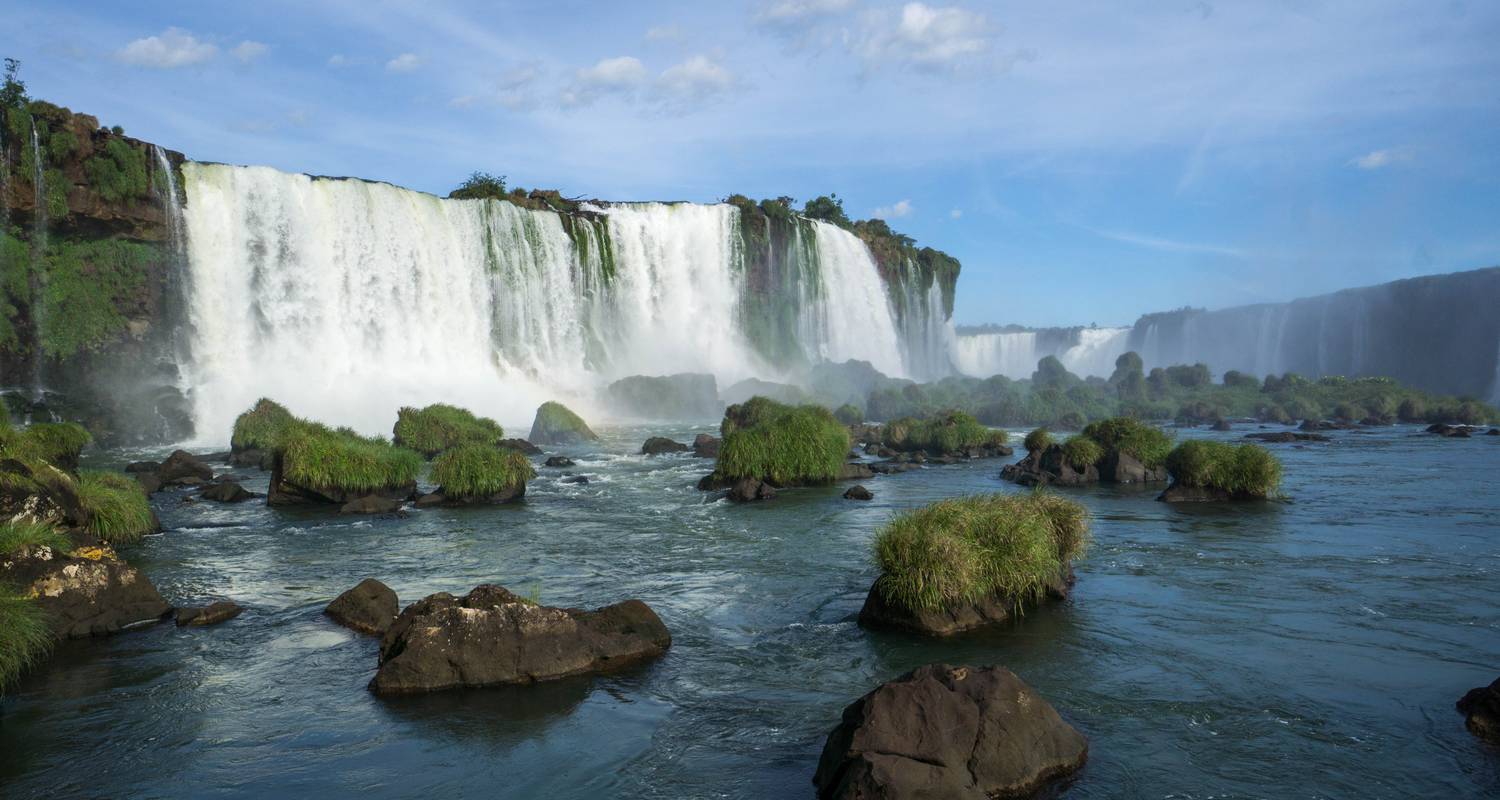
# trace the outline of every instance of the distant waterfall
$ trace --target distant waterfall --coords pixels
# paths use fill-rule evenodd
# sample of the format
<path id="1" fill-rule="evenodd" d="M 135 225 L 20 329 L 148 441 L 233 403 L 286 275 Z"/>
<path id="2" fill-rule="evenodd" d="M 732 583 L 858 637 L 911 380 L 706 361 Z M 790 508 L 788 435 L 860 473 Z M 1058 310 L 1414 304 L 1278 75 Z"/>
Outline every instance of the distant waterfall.
<path id="1" fill-rule="evenodd" d="M 29 287 L 31 302 L 29 306 L 33 338 L 31 393 L 33 401 L 41 401 L 44 391 L 44 369 L 45 355 L 42 351 L 42 332 L 45 328 L 45 262 L 48 246 L 48 229 L 49 225 L 45 179 L 45 163 L 34 118 L 31 124 L 31 142 L 33 165 L 34 214 L 31 244 L 32 262 L 29 279 Z"/>
<path id="2" fill-rule="evenodd" d="M 454 402 L 513 423 L 525 423 L 540 401 L 559 395 L 585 405 L 603 383 L 629 374 L 712 373 L 724 384 L 748 377 L 783 378 L 783 369 L 767 363 L 768 344 L 746 330 L 746 275 L 738 209 L 730 205 L 608 204 L 564 215 L 491 200 L 447 200 L 381 183 L 316 178 L 276 170 L 184 163 L 193 411 L 201 438 L 224 439 L 233 417 L 262 395 L 279 399 L 297 411 L 371 432 L 388 432 L 399 404 Z M 797 229 L 808 234 L 784 266 L 792 334 L 779 333 L 775 348 L 800 350 L 802 362 L 866 360 L 890 375 L 915 373 L 885 286 L 864 243 L 839 227 L 803 220 Z"/>
<path id="3" fill-rule="evenodd" d="M 1069 371 L 1084 377 L 1093 376 L 1107 377 L 1113 372 L 1115 360 L 1125 352 L 1130 328 L 1073 328 L 982 333 L 959 335 L 954 342 L 954 360 L 961 373 L 976 377 L 1003 375 L 1014 379 L 1029 378 L 1036 368 L 1039 361 L 1047 356 L 1055 356 Z"/>

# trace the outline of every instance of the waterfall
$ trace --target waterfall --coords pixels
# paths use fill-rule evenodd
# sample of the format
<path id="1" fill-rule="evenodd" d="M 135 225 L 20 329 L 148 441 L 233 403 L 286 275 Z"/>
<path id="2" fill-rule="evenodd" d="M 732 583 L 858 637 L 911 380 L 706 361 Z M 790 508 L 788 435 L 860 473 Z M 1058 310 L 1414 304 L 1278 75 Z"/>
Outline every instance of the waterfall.
<path id="1" fill-rule="evenodd" d="M 1084 377 L 1092 376 L 1109 377 L 1113 372 L 1116 359 L 1126 351 L 1131 328 L 1076 328 L 1072 329 L 1049 329 L 1044 332 L 1028 331 L 971 334 L 957 336 L 954 345 L 954 361 L 960 372 L 975 377 L 987 377 L 998 374 L 1015 379 L 1029 378 L 1035 370 L 1039 361 L 1049 355 L 1054 356 L 1071 372 Z"/>
<path id="2" fill-rule="evenodd" d="M 1113 374 L 1115 362 L 1126 350 L 1130 328 L 1086 328 L 1078 331 L 1078 342 L 1058 356 L 1068 371 L 1084 377 L 1092 376 L 1107 377 Z"/>
<path id="3" fill-rule="evenodd" d="M 961 373 L 976 377 L 988 377 L 996 374 L 1016 379 L 1029 378 L 1041 357 L 1037 355 L 1037 333 L 1033 331 L 990 333 L 957 336 L 955 341 L 954 360 Z"/>
<path id="4" fill-rule="evenodd" d="M 32 262 L 29 279 L 30 298 L 29 311 L 33 331 L 33 351 L 31 355 L 32 377 L 31 393 L 33 402 L 40 402 L 43 398 L 43 377 L 45 357 L 42 348 L 42 335 L 45 325 L 45 261 L 48 245 L 48 214 L 45 181 L 45 164 L 34 119 L 31 124 L 31 142 L 33 165 L 34 212 L 32 242 Z"/>
<path id="5" fill-rule="evenodd" d="M 447 200 L 381 183 L 286 174 L 269 168 L 183 163 L 191 401 L 200 438 L 222 442 L 235 416 L 263 395 L 305 414 L 372 433 L 388 433 L 398 405 L 449 402 L 522 426 L 542 400 L 559 398 L 590 410 L 597 389 L 629 374 L 711 373 L 724 385 L 750 377 L 786 379 L 745 329 L 746 267 L 739 210 L 732 205 L 637 203 L 584 206 L 578 213 L 562 214 L 491 200 Z M 891 301 L 868 249 L 857 237 L 835 226 L 801 220 L 791 254 L 787 300 L 797 305 L 781 347 L 799 349 L 804 363 L 864 359 L 891 376 L 910 374 Z"/>

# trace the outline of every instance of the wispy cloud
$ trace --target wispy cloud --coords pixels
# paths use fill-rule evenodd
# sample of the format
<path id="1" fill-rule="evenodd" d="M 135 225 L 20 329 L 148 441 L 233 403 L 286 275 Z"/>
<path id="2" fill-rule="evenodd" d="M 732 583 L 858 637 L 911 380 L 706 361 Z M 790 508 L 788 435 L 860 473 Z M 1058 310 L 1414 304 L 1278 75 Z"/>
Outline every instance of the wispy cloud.
<path id="1" fill-rule="evenodd" d="M 262 42 L 244 40 L 229 52 L 238 60 L 243 63 L 248 63 L 261 57 L 268 52 L 268 46 Z"/>
<path id="2" fill-rule="evenodd" d="M 423 65 L 424 59 L 416 54 L 408 52 L 399 55 L 386 62 L 385 69 L 390 72 L 395 72 L 402 73 L 415 71 Z"/>
<path id="3" fill-rule="evenodd" d="M 214 57 L 218 51 L 215 45 L 201 41 L 188 31 L 172 26 L 159 35 L 146 37 L 132 41 L 116 53 L 116 57 L 123 62 L 137 66 L 156 69 L 173 69 L 206 62 Z"/>
<path id="4" fill-rule="evenodd" d="M 910 216 L 914 210 L 912 202 L 908 199 L 902 199 L 889 206 L 876 207 L 872 212 L 872 216 L 879 219 L 886 220 Z"/>
<path id="5" fill-rule="evenodd" d="M 638 91 L 647 80 L 648 74 L 644 64 L 637 58 L 630 56 L 620 56 L 600 60 L 591 66 L 577 70 L 573 82 L 562 92 L 561 101 L 565 107 L 579 107 L 588 105 L 605 96 L 618 95 L 630 95 Z"/>
<path id="6" fill-rule="evenodd" d="M 696 55 L 663 71 L 656 81 L 656 99 L 669 108 L 684 111 L 693 110 L 732 90 L 736 84 L 734 76 L 723 66 L 704 55 Z"/>
<path id="7" fill-rule="evenodd" d="M 1085 226 L 1080 226 L 1097 236 L 1135 246 L 1167 252 L 1208 254 L 1239 258 L 1244 258 L 1247 254 L 1243 249 L 1210 243 L 1191 242 L 1124 231 L 1098 229 Z"/>
<path id="8" fill-rule="evenodd" d="M 1380 149 L 1351 159 L 1349 164 L 1364 170 L 1372 170 L 1379 169 L 1396 164 L 1410 161 L 1412 157 L 1410 152 L 1404 149 Z"/>

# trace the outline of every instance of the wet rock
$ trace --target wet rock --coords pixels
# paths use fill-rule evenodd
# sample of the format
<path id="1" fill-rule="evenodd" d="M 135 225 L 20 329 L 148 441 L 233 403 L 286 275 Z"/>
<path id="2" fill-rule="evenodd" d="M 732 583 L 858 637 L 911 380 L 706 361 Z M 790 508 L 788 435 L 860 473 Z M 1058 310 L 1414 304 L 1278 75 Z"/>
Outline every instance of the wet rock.
<path id="1" fill-rule="evenodd" d="M 272 464 L 267 504 L 271 506 L 322 505 L 334 504 L 344 506 L 367 497 L 374 497 L 391 501 L 404 502 L 416 496 L 416 485 L 414 481 L 403 485 L 390 487 L 377 491 L 330 488 L 315 489 L 297 484 L 286 477 L 281 458 L 275 457 Z"/>
<path id="2" fill-rule="evenodd" d="M 773 499 L 776 495 L 775 488 L 768 483 L 752 478 L 744 478 L 736 481 L 731 485 L 728 497 L 731 501 L 739 503 L 761 501 Z"/>
<path id="3" fill-rule="evenodd" d="M 161 462 L 149 461 L 139 461 L 127 464 L 123 471 L 130 474 L 145 473 L 155 473 L 159 472 L 162 466 Z"/>
<path id="4" fill-rule="evenodd" d="M 544 463 L 544 467 L 555 468 L 566 468 L 575 466 L 575 462 L 569 458 L 562 456 L 551 456 Z"/>
<path id="5" fill-rule="evenodd" d="M 457 496 L 442 492 L 443 500 L 443 505 L 450 507 L 479 506 L 486 505 L 499 505 L 518 501 L 524 498 L 526 491 L 526 486 L 522 484 L 489 495 L 469 496 Z"/>
<path id="6" fill-rule="evenodd" d="M 161 479 L 154 473 L 149 473 L 139 472 L 133 474 L 139 484 L 141 484 L 143 490 L 149 495 L 154 494 L 162 489 L 163 485 Z"/>
<path id="7" fill-rule="evenodd" d="M 590 483 L 590 480 L 587 476 L 581 475 L 565 477 L 561 482 L 566 484 L 583 485 Z"/>
<path id="8" fill-rule="evenodd" d="M 1215 431 L 1225 432 L 1233 430 L 1230 422 L 1221 418 L 1214 421 L 1211 426 L 1211 429 Z"/>
<path id="9" fill-rule="evenodd" d="M 175 622 L 178 627 L 216 625 L 239 616 L 243 612 L 243 608 L 234 602 L 226 601 L 219 601 L 204 607 L 180 607 L 175 610 Z"/>
<path id="10" fill-rule="evenodd" d="M 0 556 L 0 581 L 17 588 L 20 594 L 35 596 L 37 604 L 46 612 L 49 626 L 59 638 L 80 638 L 112 634 L 140 623 L 158 620 L 172 609 L 147 577 L 121 559 L 112 547 L 89 537 L 74 536 L 76 545 L 69 555 L 44 547 L 9 556 Z"/>
<path id="11" fill-rule="evenodd" d="M 1177 503 L 1218 502 L 1227 502 L 1246 498 L 1239 498 L 1229 491 L 1217 488 L 1194 486 L 1187 486 L 1178 483 L 1174 483 L 1155 499 L 1162 502 Z"/>
<path id="12" fill-rule="evenodd" d="M 1441 423 L 1431 425 L 1425 429 L 1425 433 L 1435 434 L 1447 438 L 1469 438 L 1474 431 L 1475 433 L 1478 429 L 1463 425 L 1450 425 Z"/>
<path id="13" fill-rule="evenodd" d="M 423 494 L 414 501 L 414 505 L 418 508 L 428 508 L 440 506 L 444 504 L 446 498 L 439 492 L 434 492 Z"/>
<path id="14" fill-rule="evenodd" d="M 1500 436 L 1500 428 L 1492 428 L 1487 431 L 1485 435 L 1490 436 Z"/>
<path id="15" fill-rule="evenodd" d="M 213 471 L 210 466 L 186 451 L 176 449 L 162 464 L 157 474 L 164 485 L 191 485 L 204 483 L 213 479 Z"/>
<path id="16" fill-rule="evenodd" d="M 640 600 L 629 600 L 592 611 L 541 606 L 496 585 L 480 585 L 462 598 L 440 592 L 406 607 L 382 638 L 379 669 L 369 688 L 379 694 L 399 694 L 529 683 L 613 670 L 661 656 L 671 644 L 670 634 L 652 609 Z"/>
<path id="17" fill-rule="evenodd" d="M 1258 440 L 1269 443 L 1318 442 L 1327 442 L 1331 441 L 1330 437 L 1321 434 L 1286 431 L 1279 432 L 1247 433 L 1244 438 Z"/>
<path id="18" fill-rule="evenodd" d="M 364 515 L 387 514 L 398 512 L 402 505 L 402 501 L 376 495 L 368 495 L 350 500 L 341 506 L 339 514 Z"/>
<path id="19" fill-rule="evenodd" d="M 862 485 L 855 485 L 846 491 L 843 496 L 846 499 L 864 501 L 868 501 L 873 499 L 873 493 Z"/>
<path id="20" fill-rule="evenodd" d="M 882 475 L 897 474 L 914 470 L 921 469 L 919 465 L 891 460 L 865 465 L 873 474 Z"/>
<path id="21" fill-rule="evenodd" d="M 979 800 L 1028 796 L 1080 769 L 1087 759 L 1088 739 L 1063 720 L 1049 703 L 1011 672 L 1001 667 L 954 667 L 938 664 L 923 666 L 881 686 L 845 708 L 839 725 L 829 734 L 813 780 L 820 800 L 910 799 Z"/>
<path id="22" fill-rule="evenodd" d="M 878 581 L 871 587 L 858 618 L 859 625 L 870 629 L 891 630 L 937 637 L 949 636 L 1011 619 L 1017 607 L 1017 602 L 1012 598 L 997 595 L 936 610 L 913 611 L 888 603 L 878 588 Z M 1068 597 L 1076 577 L 1069 568 L 1046 588 L 1046 600 L 1062 600 Z"/>
<path id="23" fill-rule="evenodd" d="M 528 455 L 539 455 L 543 452 L 540 447 L 534 445 L 526 439 L 516 438 L 511 439 L 505 439 L 498 442 L 498 447 L 513 449 Z"/>
<path id="24" fill-rule="evenodd" d="M 383 583 L 373 578 L 368 578 L 340 595 L 326 607 L 325 614 L 341 625 L 361 633 L 383 636 L 395 621 L 400 609 L 397 594 Z"/>
<path id="25" fill-rule="evenodd" d="M 1457 709 L 1466 716 L 1466 727 L 1474 735 L 1493 744 L 1500 745 L 1500 678 L 1488 686 L 1473 689 L 1466 693 L 1456 704 Z"/>
<path id="26" fill-rule="evenodd" d="M 655 455 L 688 452 L 691 448 L 686 445 L 665 437 L 649 437 L 643 445 L 640 452 L 644 455 Z"/>
<path id="27" fill-rule="evenodd" d="M 227 461 L 234 466 L 254 467 L 263 470 L 270 470 L 273 462 L 273 455 L 269 452 L 257 449 L 248 449 L 231 453 Z"/>
<path id="28" fill-rule="evenodd" d="M 847 463 L 841 466 L 837 480 L 841 481 L 856 480 L 866 480 L 875 476 L 875 474 L 871 467 L 862 463 Z"/>
<path id="29" fill-rule="evenodd" d="M 203 499 L 226 503 L 236 503 L 243 502 L 259 495 L 250 492 L 237 483 L 229 481 L 224 481 L 211 485 L 203 490 L 200 495 Z"/>
<path id="30" fill-rule="evenodd" d="M 717 458 L 721 444 L 721 440 L 717 437 L 712 436 L 708 434 L 698 434 L 695 438 L 692 447 L 693 454 L 697 457 L 704 458 Z"/>

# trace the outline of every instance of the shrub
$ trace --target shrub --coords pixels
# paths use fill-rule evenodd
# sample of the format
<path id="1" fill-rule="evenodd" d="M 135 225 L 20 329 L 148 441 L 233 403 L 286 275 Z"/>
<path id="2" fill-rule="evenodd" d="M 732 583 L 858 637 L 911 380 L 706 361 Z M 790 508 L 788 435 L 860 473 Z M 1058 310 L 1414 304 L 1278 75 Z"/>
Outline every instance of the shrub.
<path id="1" fill-rule="evenodd" d="M 1083 435 L 1076 435 L 1068 438 L 1063 445 L 1063 454 L 1066 461 L 1077 470 L 1084 470 L 1098 463 L 1105 455 L 1104 449 L 1092 439 Z"/>
<path id="2" fill-rule="evenodd" d="M 87 530 L 107 542 L 114 544 L 127 544 L 137 542 L 146 534 L 157 530 L 158 523 L 144 490 L 137 481 L 121 473 L 86 470 L 80 473 L 77 488 L 80 504 L 88 513 Z"/>
<path id="3" fill-rule="evenodd" d="M 1044 427 L 1033 430 L 1024 438 L 1024 447 L 1028 453 L 1037 453 L 1044 450 L 1053 444 L 1053 438 L 1048 430 Z"/>
<path id="4" fill-rule="evenodd" d="M 85 164 L 85 172 L 90 184 L 105 202 L 115 203 L 132 198 L 145 197 L 149 188 L 145 155 L 142 150 L 119 138 L 111 138 L 105 145 L 102 153 L 91 157 Z"/>
<path id="5" fill-rule="evenodd" d="M 913 611 L 934 610 L 993 596 L 1006 597 L 1019 610 L 1025 603 L 1039 599 L 1087 544 L 1088 517 L 1082 505 L 1053 495 L 1038 493 L 1029 495 L 995 494 L 949 499 L 900 515 L 884 527 L 874 542 L 875 558 L 882 572 L 877 586 L 887 603 Z"/>
<path id="6" fill-rule="evenodd" d="M 3 449 L 6 455 L 24 461 L 42 461 L 61 467 L 70 469 L 76 466 L 83 447 L 92 440 L 87 430 L 75 423 L 38 423 L 21 430 L 9 432 L 3 440 Z"/>
<path id="7" fill-rule="evenodd" d="M 978 422 L 973 416 L 961 411 L 947 411 L 926 419 L 905 418 L 897 420 L 885 426 L 883 438 L 885 445 L 897 450 L 908 451 L 924 450 L 938 452 L 950 452 L 972 447 L 1004 444 L 1008 437 L 1005 431 L 992 429 Z"/>
<path id="8" fill-rule="evenodd" d="M 14 521 L 0 524 L 0 557 L 16 555 L 23 551 L 46 547 L 54 551 L 65 553 L 72 549 L 72 543 L 65 534 L 54 525 L 47 523 Z"/>
<path id="9" fill-rule="evenodd" d="M 483 172 L 475 171 L 447 196 L 453 199 L 506 199 L 505 176 L 495 176 Z"/>
<path id="10" fill-rule="evenodd" d="M 504 438 L 503 428 L 492 419 L 479 417 L 464 409 L 445 404 L 433 404 L 421 409 L 406 407 L 401 408 L 393 431 L 395 444 L 415 450 L 429 458 L 463 444 L 494 445 Z"/>
<path id="11" fill-rule="evenodd" d="M 864 412 L 858 407 L 852 404 L 844 404 L 834 411 L 834 415 L 837 420 L 843 424 L 848 425 L 857 425 L 863 423 L 865 416 Z"/>
<path id="12" fill-rule="evenodd" d="M 1398 405 L 1397 416 L 1402 422 L 1421 422 L 1426 420 L 1427 412 L 1425 403 L 1419 398 L 1406 398 Z"/>
<path id="13" fill-rule="evenodd" d="M 414 482 L 422 467 L 423 457 L 414 451 L 394 446 L 378 438 L 360 436 L 348 430 L 332 430 L 316 423 L 300 423 L 291 427 L 280 444 L 283 476 L 292 483 L 316 490 L 339 490 L 349 492 L 369 492 L 405 486 Z"/>
<path id="14" fill-rule="evenodd" d="M 272 451 L 279 449 L 280 440 L 288 429 L 299 422 L 286 408 L 268 398 L 260 398 L 251 409 L 238 416 L 234 423 L 231 442 L 232 449 L 237 452 L 254 449 Z"/>
<path id="15" fill-rule="evenodd" d="M 54 638 L 48 627 L 43 610 L 31 599 L 14 594 L 8 590 L 0 588 L 0 694 L 21 674 L 46 654 L 52 646 Z"/>
<path id="16" fill-rule="evenodd" d="M 826 409 L 815 405 L 788 406 L 757 396 L 746 403 L 729 408 L 721 428 L 724 433 L 716 468 L 717 474 L 726 479 L 754 478 L 782 485 L 832 481 L 840 474 L 850 446 L 848 430 Z"/>
<path id="17" fill-rule="evenodd" d="M 1208 440 L 1189 440 L 1178 445 L 1166 458 L 1166 468 L 1176 481 L 1186 486 L 1221 490 L 1237 497 L 1267 498 L 1280 486 L 1282 468 L 1277 458 L 1264 448 L 1253 444 L 1234 445 Z"/>
<path id="18" fill-rule="evenodd" d="M 1149 468 L 1161 467 L 1172 447 L 1171 437 L 1159 428 L 1129 417 L 1117 417 L 1090 424 L 1083 429 L 1082 435 L 1094 441 L 1106 452 L 1121 452 L 1132 456 Z"/>
<path id="19" fill-rule="evenodd" d="M 469 443 L 446 450 L 433 463 L 431 479 L 438 484 L 445 496 L 461 498 L 484 497 L 523 487 L 527 481 L 535 477 L 535 472 L 529 460 L 520 452 L 487 444 Z"/>

